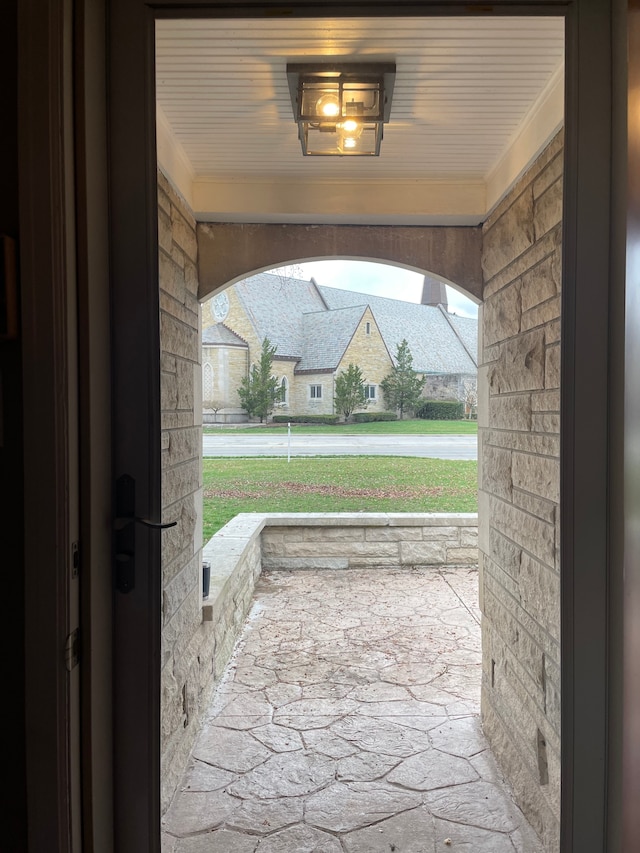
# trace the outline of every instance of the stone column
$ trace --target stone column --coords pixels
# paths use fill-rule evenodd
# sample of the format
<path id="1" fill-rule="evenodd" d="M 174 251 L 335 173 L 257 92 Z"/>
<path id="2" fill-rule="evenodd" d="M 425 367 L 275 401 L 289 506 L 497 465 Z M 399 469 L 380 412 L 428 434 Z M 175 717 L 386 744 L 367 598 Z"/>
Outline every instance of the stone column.
<path id="1" fill-rule="evenodd" d="M 557 136 L 486 221 L 483 230 L 484 307 L 480 315 L 478 420 L 479 428 L 479 532 L 483 637 L 482 713 L 485 731 L 526 815 L 542 837 L 547 850 L 557 853 L 559 833 L 560 757 L 559 408 L 561 241 L 563 138 Z"/>

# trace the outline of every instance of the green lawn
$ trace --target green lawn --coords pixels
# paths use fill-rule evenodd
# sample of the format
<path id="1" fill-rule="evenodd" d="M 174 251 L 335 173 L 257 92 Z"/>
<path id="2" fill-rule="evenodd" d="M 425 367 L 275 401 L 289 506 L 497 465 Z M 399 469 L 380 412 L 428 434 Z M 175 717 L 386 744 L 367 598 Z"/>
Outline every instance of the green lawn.
<path id="1" fill-rule="evenodd" d="M 409 457 L 361 457 L 330 457 L 294 458 L 288 463 L 284 458 L 206 458 L 203 463 L 204 475 L 204 542 L 239 512 L 328 512 L 351 511 L 376 512 L 477 512 L 477 463 L 473 461 L 456 461 Z"/>
<path id="2" fill-rule="evenodd" d="M 291 431 L 302 434 L 367 434 L 437 434 L 477 434 L 477 422 L 472 420 L 440 421 L 417 419 L 410 420 L 356 424 L 320 425 L 308 425 L 292 424 Z M 252 424 L 233 427 L 212 427 L 208 425 L 204 427 L 204 433 L 221 434 L 236 434 L 240 431 L 244 431 L 256 429 L 268 434 L 286 434 L 288 425 L 267 425 Z"/>

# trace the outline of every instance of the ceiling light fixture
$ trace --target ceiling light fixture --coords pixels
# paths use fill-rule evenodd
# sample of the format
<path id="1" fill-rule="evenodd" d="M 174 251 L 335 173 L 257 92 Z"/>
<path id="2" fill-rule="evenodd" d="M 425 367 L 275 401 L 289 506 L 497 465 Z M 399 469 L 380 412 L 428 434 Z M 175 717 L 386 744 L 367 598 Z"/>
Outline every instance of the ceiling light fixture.
<path id="1" fill-rule="evenodd" d="M 295 120 L 298 125 L 298 133 L 304 155 L 323 156 L 378 156 L 383 135 L 383 124 L 389 122 L 396 67 L 394 63 L 307 64 L 287 64 L 287 74 Z"/>

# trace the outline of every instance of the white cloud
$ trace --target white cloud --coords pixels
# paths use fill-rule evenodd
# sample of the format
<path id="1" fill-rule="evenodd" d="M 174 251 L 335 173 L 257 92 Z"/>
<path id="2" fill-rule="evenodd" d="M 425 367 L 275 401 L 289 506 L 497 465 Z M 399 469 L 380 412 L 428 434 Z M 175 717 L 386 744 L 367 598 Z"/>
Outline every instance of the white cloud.
<path id="1" fill-rule="evenodd" d="M 423 279 L 422 274 L 394 266 L 379 263 L 343 260 L 327 260 L 300 264 L 305 279 L 313 278 L 322 285 L 405 301 L 419 303 L 421 299 Z M 469 317 L 477 317 L 477 305 L 450 286 L 447 286 L 448 306 L 450 312 Z"/>

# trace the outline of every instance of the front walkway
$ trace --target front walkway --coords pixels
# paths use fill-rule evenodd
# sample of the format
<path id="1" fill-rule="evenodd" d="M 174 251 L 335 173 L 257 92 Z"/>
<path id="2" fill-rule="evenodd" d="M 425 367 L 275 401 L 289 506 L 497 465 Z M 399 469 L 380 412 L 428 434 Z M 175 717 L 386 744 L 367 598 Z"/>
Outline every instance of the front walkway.
<path id="1" fill-rule="evenodd" d="M 481 853 L 539 853 L 542 847 L 509 795 L 479 725 L 480 639 L 476 570 L 454 570 L 356 570 L 265 574 L 259 579 L 253 608 L 228 673 L 220 686 L 193 755 L 193 762 L 163 824 L 163 853 Z"/>

